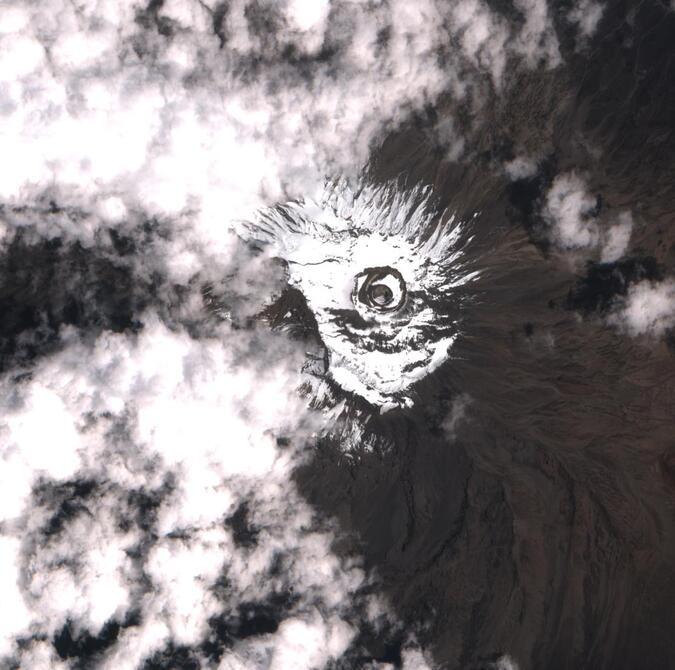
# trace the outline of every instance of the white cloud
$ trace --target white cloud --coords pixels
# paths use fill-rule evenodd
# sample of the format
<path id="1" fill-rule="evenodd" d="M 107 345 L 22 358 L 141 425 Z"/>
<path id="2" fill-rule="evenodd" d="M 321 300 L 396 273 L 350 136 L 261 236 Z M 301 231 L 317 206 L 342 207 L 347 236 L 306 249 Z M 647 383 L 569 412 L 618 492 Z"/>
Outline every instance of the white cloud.
<path id="1" fill-rule="evenodd" d="M 590 0 L 580 0 L 577 5 L 572 8 L 568 15 L 568 20 L 573 23 L 577 24 L 580 33 L 582 37 L 587 38 L 591 37 L 595 32 L 604 12 L 605 6 L 601 3 Z"/>
<path id="2" fill-rule="evenodd" d="M 453 401 L 448 415 L 443 423 L 443 427 L 447 432 L 451 439 L 455 439 L 457 426 L 466 418 L 466 411 L 471 402 L 471 397 L 466 394 L 459 394 Z"/>
<path id="3" fill-rule="evenodd" d="M 69 618 L 76 626 L 97 635 L 108 620 L 122 620 L 131 603 L 130 583 L 133 584 L 134 567 L 128 553 L 140 539 L 136 532 L 124 532 L 115 526 L 119 521 L 116 499 L 100 497 L 87 513 L 78 514 L 59 532 L 39 542 L 24 560 L 22 567 L 25 580 L 23 596 L 31 608 L 33 625 L 38 621 L 40 631 L 52 637 Z M 47 510 L 32 508 L 31 521 L 43 520 Z"/>
<path id="4" fill-rule="evenodd" d="M 620 303 L 608 319 L 609 323 L 618 327 L 634 336 L 645 335 L 656 337 L 663 335 L 666 330 L 675 327 L 675 281 L 669 279 L 661 282 L 654 282 L 647 280 L 642 281 L 630 287 L 626 296 Z"/>
<path id="5" fill-rule="evenodd" d="M 610 226 L 602 235 L 601 262 L 606 263 L 613 262 L 621 258 L 625 253 L 628 247 L 633 227 L 632 217 L 629 212 L 622 212 L 618 218 L 620 223 Z"/>
<path id="6" fill-rule="evenodd" d="M 19 33 L 27 27 L 30 21 L 29 11 L 25 8 L 18 6 L 10 6 L 4 7 L 0 19 L 0 34 L 4 34 Z"/>
<path id="7" fill-rule="evenodd" d="M 545 4 L 540 0 L 521 0 L 518 6 L 525 20 L 517 32 L 480 0 L 462 0 L 451 5 L 425 0 L 411 8 L 408 2 L 365 3 L 294 0 L 258 8 L 258 15 L 270 24 L 269 32 L 261 36 L 254 19 L 257 10 L 246 0 L 230 2 L 219 29 L 224 43 L 214 31 L 214 10 L 196 0 L 168 0 L 157 10 L 164 34 L 159 33 L 150 12 L 137 22 L 142 4 L 109 0 L 77 6 L 55 0 L 27 6 L 15 1 L 4 7 L 0 35 L 0 71 L 5 84 L 0 102 L 0 150 L 14 159 L 0 166 L 0 203 L 6 205 L 5 226 L 32 225 L 43 235 L 80 235 L 77 226 L 15 219 L 10 208 L 34 204 L 45 194 L 60 206 L 98 215 L 86 225 L 124 225 L 128 212 L 167 217 L 186 213 L 204 243 L 219 244 L 231 220 L 243 217 L 262 204 L 288 196 L 317 194 L 327 172 L 357 173 L 367 159 L 371 143 L 447 90 L 461 98 L 467 86 L 459 77 L 467 60 L 500 84 L 509 55 L 524 57 L 528 65 L 556 65 L 557 45 Z M 327 44 L 329 62 L 308 60 L 302 67 L 281 57 L 290 49 L 310 57 Z M 460 51 L 449 51 L 448 31 L 458 40 Z M 462 137 L 453 142 L 453 157 L 461 153 Z M 92 229 L 81 234 L 88 241 Z"/>
<path id="8" fill-rule="evenodd" d="M 150 23 L 145 30 L 134 18 L 140 4 L 105 2 L 76 8 L 68 4 L 44 3 L 26 8 L 17 3 L 9 5 L 0 37 L 0 71 L 6 83 L 0 127 L 0 148 L 15 159 L 0 169 L 0 201 L 13 206 L 36 200 L 48 184 L 58 204 L 96 212 L 95 203 L 123 193 L 125 207 L 157 215 L 175 215 L 187 207 L 205 236 L 219 240 L 229 221 L 282 194 L 308 193 L 322 184 L 327 169 L 357 172 L 367 158 L 370 143 L 385 129 L 400 122 L 411 109 L 433 101 L 450 81 L 435 54 L 445 38 L 437 5 L 428 0 L 411 13 L 402 1 L 390 7 L 292 0 L 282 6 L 280 29 L 262 38 L 256 34 L 245 2 L 232 2 L 222 26 L 229 39 L 222 49 L 212 27 L 212 12 L 202 3 L 186 0 L 164 3 L 159 11 L 163 19 L 181 27 L 170 36 L 159 35 Z M 309 63 L 309 78 L 279 56 L 287 45 L 311 54 L 320 47 L 326 34 L 339 46 L 331 68 Z M 378 34 L 389 31 L 387 48 L 379 47 Z M 253 61 L 270 57 L 256 72 Z M 116 205 L 114 217 L 118 222 L 124 212 Z"/>
<path id="9" fill-rule="evenodd" d="M 2 36 L 0 43 L 0 80 L 10 82 L 24 77 L 35 71 L 45 61 L 45 52 L 41 42 L 28 35 L 14 34 L 9 32 Z"/>
<path id="10" fill-rule="evenodd" d="M 542 63 L 553 68 L 561 62 L 561 58 L 557 39 L 548 10 L 548 4 L 546 0 L 515 0 L 514 4 L 521 11 L 525 18 L 525 22 L 517 39 L 517 51 L 525 57 L 530 66 L 535 67 Z"/>
<path id="11" fill-rule="evenodd" d="M 598 244 L 599 234 L 597 224 L 590 214 L 596 206 L 596 198 L 588 193 L 584 181 L 574 173 L 566 173 L 556 177 L 550 189 L 547 194 L 544 215 L 551 227 L 551 233 L 554 242 L 563 249 L 573 249 L 594 247 Z"/>
<path id="12" fill-rule="evenodd" d="M 506 22 L 493 14 L 486 5 L 478 0 L 463 0 L 453 4 L 452 16 L 454 29 L 458 35 L 463 52 L 473 63 L 491 73 L 494 82 L 498 85 L 501 81 L 504 71 L 508 54 L 506 45 L 509 38 L 509 32 Z"/>
<path id="13" fill-rule="evenodd" d="M 302 32 L 302 39 L 298 40 L 304 52 L 310 54 L 317 52 L 324 42 L 327 21 L 331 3 L 327 0 L 290 0 L 285 10 L 291 29 Z"/>
<path id="14" fill-rule="evenodd" d="M 325 620 L 317 612 L 308 620 L 295 618 L 284 621 L 275 635 L 278 638 L 270 662 L 270 670 L 311 670 L 312 668 L 323 667 L 330 658 L 338 657 L 345 651 L 356 632 L 344 622 L 336 618 Z"/>
<path id="15" fill-rule="evenodd" d="M 518 156 L 510 161 L 506 162 L 503 167 L 508 177 L 513 181 L 530 178 L 536 175 L 538 167 L 536 161 L 526 156 Z"/>
<path id="16" fill-rule="evenodd" d="M 133 612 L 139 612 L 139 624 L 123 629 L 101 659 L 102 668 L 134 668 L 170 642 L 196 648 L 210 635 L 209 619 L 220 616 L 236 621 L 239 604 L 264 603 L 276 593 L 293 592 L 294 601 L 276 613 L 280 624 L 276 632 L 248 637 L 227 653 L 248 668 L 258 667 L 258 657 L 277 668 L 314 668 L 343 653 L 353 638 L 361 619 L 351 620 L 353 608 L 369 598 L 358 595 L 368 578 L 360 566 L 332 553 L 333 530 L 318 519 L 296 491 L 289 474 L 303 456 L 303 441 L 322 425 L 322 418 L 309 413 L 295 390 L 300 382 L 301 353 L 270 332 L 236 332 L 223 325 L 217 336 L 195 341 L 182 331 L 171 331 L 149 313 L 140 336 L 105 333 L 92 345 L 82 343 L 71 330 L 64 335 L 64 349 L 36 366 L 30 379 L 16 387 L 3 411 L 2 452 L 15 500 L 2 508 L 0 544 L 6 593 L 12 599 L 12 616 L 0 621 L 3 653 L 11 651 L 29 668 L 47 653 L 42 647 L 13 648 L 13 637 L 29 633 L 53 636 L 69 621 L 75 633 L 97 635 L 108 620 L 123 622 Z M 248 504 L 248 521 L 256 530 L 256 540 L 249 546 L 238 546 L 234 531 L 223 522 L 243 503 Z M 154 499 L 152 518 L 140 523 L 141 510 L 133 500 L 138 494 Z M 74 481 L 93 481 L 89 491 L 78 494 L 72 489 Z M 293 447 L 278 446 L 274 435 L 292 435 Z M 3 392 L 15 383 L 6 375 Z M 382 614 L 375 606 L 373 623 Z"/>
<path id="17" fill-rule="evenodd" d="M 26 644 L 21 659 L 21 670 L 68 670 L 70 664 L 61 660 L 58 656 L 52 645 L 48 642 L 35 640 Z"/>
<path id="18" fill-rule="evenodd" d="M 589 193 L 585 181 L 573 171 L 557 175 L 547 193 L 542 213 L 547 226 L 547 235 L 552 244 L 561 250 L 581 252 L 589 256 L 599 253 L 601 262 L 613 262 L 622 257 L 628 249 L 633 223 L 630 211 L 619 212 L 617 223 L 601 225 L 596 215 L 597 198 Z"/>
<path id="19" fill-rule="evenodd" d="M 422 652 L 417 649 L 408 649 L 403 651 L 402 656 L 402 670 L 430 670 L 431 667 Z"/>
<path id="20" fill-rule="evenodd" d="M 145 278 L 161 272 L 185 288 L 197 274 L 227 296 L 229 317 L 242 320 L 256 313 L 280 288 L 280 275 L 244 253 L 228 231 L 233 221 L 272 201 L 319 194 L 327 173 L 358 174 L 373 143 L 446 91 L 461 98 L 470 82 L 460 78 L 468 64 L 500 85 L 510 56 L 522 56 L 530 66 L 557 63 L 557 44 L 543 3 L 520 0 L 524 26 L 516 31 L 479 0 L 371 3 L 294 0 L 263 5 L 274 28 L 261 35 L 246 0 L 231 1 L 216 34 L 214 8 L 197 0 L 165 0 L 157 18 L 133 0 L 74 3 L 51 0 L 38 3 L 5 2 L 0 17 L 0 153 L 13 158 L 0 163 L 0 240 L 5 246 L 19 230 L 29 238 L 77 240 L 84 247 L 105 246 L 101 229 L 112 229 L 137 241 L 142 255 L 127 261 Z M 124 626 L 99 658 L 101 669 L 132 670 L 171 643 L 189 645 L 198 657 L 214 616 L 238 628 L 241 605 L 275 603 L 274 596 L 295 594 L 285 605 L 275 605 L 277 629 L 238 639 L 219 661 L 220 668 L 313 667 L 345 652 L 363 618 L 376 628 L 385 620 L 394 622 L 384 599 L 360 593 L 370 579 L 356 559 L 350 561 L 333 553 L 334 528 L 311 511 L 292 483 L 291 472 L 304 457 L 303 444 L 327 419 L 310 412 L 297 394 L 304 352 L 279 336 L 221 325 L 202 337 L 147 312 L 140 335 L 103 333 L 93 342 L 72 329 L 61 331 L 60 351 L 35 363 L 21 382 L 7 372 L 0 380 L 0 590 L 13 605 L 0 620 L 0 654 L 12 655 L 22 668 L 66 668 L 48 640 L 69 622 L 73 635 L 98 634 L 111 619 Z M 245 504 L 256 541 L 243 545 L 226 521 Z M 203 318 L 207 307 L 194 289 L 174 311 L 191 323 Z M 148 242 L 140 233 L 150 218 L 171 233 Z M 408 670 L 425 667 L 426 659 L 413 645 L 403 653 Z M 464 139 L 450 127 L 451 158 L 461 155 Z M 451 35 L 460 47 L 442 60 Z M 291 448 L 276 444 L 280 433 L 293 437 Z M 31 637 L 18 647 L 16 636 Z"/>
<path id="21" fill-rule="evenodd" d="M 81 441 L 71 414 L 56 391 L 37 383 L 32 385 L 22 393 L 13 388 L 11 381 L 5 380 L 1 387 L 4 400 L 2 407 L 3 420 L 0 424 L 2 467 L 0 471 L 0 506 L 2 517 L 11 518 L 20 515 L 37 477 L 47 476 L 58 482 L 74 475 L 80 464 L 78 453 Z M 59 435 L 58 444 L 54 443 L 54 435 Z"/>
<path id="22" fill-rule="evenodd" d="M 500 657 L 495 661 L 487 664 L 486 667 L 492 670 L 519 670 L 519 667 L 515 661 L 508 655 L 505 655 Z"/>
<path id="23" fill-rule="evenodd" d="M 516 7 L 523 16 L 524 22 L 517 30 L 503 17 L 491 11 L 488 5 L 480 0 L 460 0 L 452 4 L 452 20 L 451 29 L 458 39 L 464 55 L 475 65 L 491 74 L 493 82 L 498 88 L 502 85 L 508 59 L 514 57 L 521 57 L 529 67 L 547 66 L 554 67 L 560 63 L 560 57 L 558 43 L 548 11 L 546 0 L 517 0 Z"/>
<path id="24" fill-rule="evenodd" d="M 25 603 L 19 587 L 18 579 L 20 564 L 20 539 L 0 535 L 0 589 L 3 595 L 3 599 L 6 605 L 0 614 L 0 658 L 12 651 L 14 637 L 27 629 L 31 619 L 31 613 Z"/>

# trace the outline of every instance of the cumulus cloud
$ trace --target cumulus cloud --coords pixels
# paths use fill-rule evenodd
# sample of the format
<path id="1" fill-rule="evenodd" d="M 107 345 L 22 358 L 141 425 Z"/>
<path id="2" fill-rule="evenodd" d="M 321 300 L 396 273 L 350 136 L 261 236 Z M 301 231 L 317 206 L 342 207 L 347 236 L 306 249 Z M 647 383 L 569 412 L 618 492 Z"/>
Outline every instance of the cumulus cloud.
<path id="1" fill-rule="evenodd" d="M 606 229 L 602 237 L 601 248 L 601 262 L 605 263 L 614 262 L 623 256 L 628 248 L 633 226 L 632 216 L 629 212 L 625 211 L 619 214 L 618 218 L 618 222 Z"/>
<path id="2" fill-rule="evenodd" d="M 517 51 L 524 56 L 532 67 L 543 64 L 553 68 L 561 62 L 559 47 L 546 0 L 515 0 L 514 4 L 524 17 L 524 24 L 517 38 Z"/>
<path id="3" fill-rule="evenodd" d="M 451 30 L 458 41 L 463 55 L 474 65 L 490 74 L 494 85 L 498 88 L 502 86 L 509 59 L 520 58 L 530 67 L 546 66 L 554 67 L 560 63 L 560 56 L 558 42 L 548 11 L 548 6 L 545 0 L 517 0 L 514 4 L 522 19 L 518 27 L 490 9 L 489 5 L 479 0 L 462 0 L 452 4 L 450 19 Z"/>
<path id="4" fill-rule="evenodd" d="M 530 178 L 535 176 L 538 169 L 536 161 L 529 157 L 525 156 L 518 156 L 513 159 L 504 163 L 503 168 L 510 180 L 515 181 Z"/>
<path id="5" fill-rule="evenodd" d="M 601 262 L 613 262 L 622 257 L 628 249 L 633 223 L 631 214 L 627 211 L 620 212 L 615 222 L 601 225 L 597 217 L 598 197 L 590 194 L 582 177 L 573 172 L 558 174 L 547 193 L 542 214 L 547 227 L 546 234 L 553 245 L 562 250 L 583 252 L 588 255 L 599 252 Z"/>
<path id="6" fill-rule="evenodd" d="M 354 173 L 366 162 L 371 142 L 385 130 L 399 124 L 411 110 L 433 101 L 451 80 L 436 56 L 446 37 L 441 9 L 431 0 L 426 0 L 412 12 L 404 2 L 366 4 L 293 1 L 278 3 L 229 2 L 225 12 L 195 0 L 173 0 L 144 7 L 141 3 L 104 0 L 77 8 L 69 3 L 12 3 L 4 9 L 0 41 L 0 77 L 3 81 L 0 139 L 3 155 L 14 157 L 0 166 L 0 199 L 5 227 L 17 224 L 11 207 L 43 199 L 57 203 L 63 211 L 84 210 L 114 224 L 139 211 L 156 216 L 173 216 L 189 210 L 206 238 L 218 240 L 228 221 L 283 195 L 306 194 L 321 186 L 327 170 Z"/>
<path id="7" fill-rule="evenodd" d="M 444 93 L 462 99 L 475 76 L 486 76 L 499 88 L 514 58 L 529 66 L 555 67 L 561 57 L 544 0 L 516 0 L 520 19 L 515 26 L 480 0 L 369 3 L 317 0 L 202 2 L 198 0 L 98 0 L 89 3 L 7 1 L 0 17 L 0 251 L 18 237 L 26 244 L 49 239 L 100 253 L 115 239 L 131 239 L 127 262 L 142 279 L 158 285 L 155 308 L 136 315 L 139 332 L 84 332 L 62 327 L 56 351 L 0 378 L 0 590 L 12 605 L 0 619 L 0 656 L 22 668 L 67 668 L 81 651 L 96 645 L 95 667 L 123 670 L 178 649 L 209 668 L 315 668 L 350 652 L 363 625 L 380 632 L 397 625 L 386 602 L 371 594 L 372 578 L 358 562 L 333 553 L 336 530 L 303 502 L 290 477 L 307 452 L 302 449 L 328 419 L 308 409 L 297 391 L 305 351 L 280 336 L 240 327 L 280 290 L 284 278 L 262 257 L 246 252 L 228 230 L 234 221 L 271 202 L 320 193 L 327 175 L 360 173 L 374 143 Z M 419 670 L 430 663 L 412 641 L 403 651 L 404 668 Z M 451 124 L 446 131 L 451 159 L 462 155 L 463 139 Z M 208 329 L 193 328 L 215 304 L 225 321 Z M 176 306 L 165 292 L 176 283 L 187 292 Z M 174 310 L 178 323 L 164 321 L 159 313 Z M 623 245 L 618 232 L 610 246 Z M 204 294 L 194 286 L 207 281 Z"/>
<path id="8" fill-rule="evenodd" d="M 568 14 L 568 20 L 577 25 L 580 35 L 584 38 L 589 38 L 594 34 L 601 19 L 605 8 L 603 4 L 592 0 L 582 0 L 572 8 Z"/>
<path id="9" fill-rule="evenodd" d="M 39 641 L 68 633 L 74 638 L 99 635 L 112 621 L 122 628 L 114 642 L 98 655 L 97 668 L 135 668 L 170 644 L 193 648 L 196 659 L 215 654 L 224 664 L 240 662 L 240 667 L 314 668 L 344 653 L 358 632 L 360 609 L 373 613 L 369 624 L 377 626 L 388 617 L 385 607 L 360 593 L 369 580 L 357 560 L 341 559 L 332 552 L 333 528 L 316 517 L 294 488 L 289 474 L 302 458 L 304 442 L 320 427 L 321 418 L 310 413 L 293 389 L 299 384 L 299 357 L 285 340 L 267 333 L 238 333 L 223 325 L 216 337 L 193 340 L 185 332 L 170 330 L 150 313 L 139 336 L 107 333 L 87 345 L 72 332 L 63 333 L 65 349 L 37 365 L 29 379 L 17 384 L 9 374 L 2 379 L 3 415 L 2 427 L 3 497 L 0 544 L 4 594 L 12 600 L 12 615 L 0 619 L 3 656 L 17 659 L 22 668 L 37 667 L 50 654 Z M 255 608 L 271 608 L 270 623 L 259 633 L 238 634 Z M 230 631 L 233 641 L 214 651 L 208 646 L 217 622 Z M 250 355 L 261 345 L 268 352 L 264 365 Z M 36 642 L 16 647 L 18 636 Z M 291 434 L 292 445 L 276 438 Z"/>
<path id="10" fill-rule="evenodd" d="M 557 176 L 547 194 L 544 215 L 551 226 L 551 232 L 554 242 L 564 249 L 585 248 L 596 246 L 599 238 L 599 232 L 596 223 L 591 214 L 597 205 L 596 198 L 588 193 L 584 181 L 577 175 L 572 172 Z"/>
<path id="11" fill-rule="evenodd" d="M 12 605 L 3 608 L 0 618 L 0 658 L 12 653 L 15 636 L 27 629 L 31 620 L 31 613 L 24 601 L 19 585 L 20 550 L 21 540 L 17 537 L 9 537 L 2 535 L 0 539 L 0 584 L 5 602 Z"/>
<path id="12" fill-rule="evenodd" d="M 403 651 L 402 655 L 402 670 L 429 670 L 430 667 L 427 660 L 422 652 L 416 649 L 411 649 Z"/>
<path id="13" fill-rule="evenodd" d="M 450 411 L 443 424 L 444 429 L 446 430 L 451 439 L 455 439 L 457 426 L 463 421 L 465 421 L 467 409 L 471 402 L 471 397 L 467 394 L 460 394 L 454 399 L 450 409 Z"/>
<path id="14" fill-rule="evenodd" d="M 645 335 L 656 337 L 662 336 L 665 332 L 675 326 L 675 281 L 669 279 L 661 282 L 656 282 L 644 280 L 630 287 L 625 298 L 621 300 L 615 310 L 608 318 L 609 322 L 614 325 L 634 336 Z"/>
<path id="15" fill-rule="evenodd" d="M 367 159 L 371 144 L 446 91 L 461 99 L 466 89 L 465 62 L 491 75 L 499 86 L 509 58 L 518 57 L 530 66 L 558 64 L 558 47 L 545 1 L 520 0 L 516 4 L 523 21 L 514 26 L 479 0 L 465 0 L 450 4 L 425 0 L 411 8 L 407 2 L 365 3 L 293 0 L 277 3 L 242 1 L 211 5 L 193 0 L 171 0 L 148 4 L 103 0 L 78 6 L 57 1 L 36 4 L 17 1 L 5 3 L 0 34 L 0 149 L 13 159 L 0 164 L 0 217 L 6 239 L 16 225 L 37 225 L 21 213 L 22 204 L 41 202 L 60 211 L 42 224 L 44 234 L 90 235 L 93 225 L 120 225 L 139 215 L 170 216 L 188 213 L 205 241 L 218 242 L 229 221 L 264 203 L 290 196 L 315 194 L 327 172 L 356 173 Z"/>
<path id="16" fill-rule="evenodd" d="M 518 665 L 509 655 L 506 655 L 499 658 L 495 665 L 495 670 L 518 670 Z"/>
<path id="17" fill-rule="evenodd" d="M 329 519 L 320 518 L 300 496 L 290 475 L 310 454 L 309 448 L 332 419 L 309 408 L 298 388 L 304 381 L 305 347 L 265 328 L 241 326 L 279 286 L 277 273 L 239 246 L 236 251 L 209 295 L 194 285 L 175 306 L 176 295 L 159 290 L 155 307 L 138 314 L 139 328 L 116 333 L 61 327 L 57 351 L 0 375 L 0 586 L 12 605 L 0 620 L 0 661 L 28 669 L 76 667 L 80 661 L 101 669 L 139 668 L 148 661 L 175 663 L 176 649 L 205 668 L 322 668 L 333 658 L 359 656 L 358 637 L 364 628 L 376 635 L 401 635 L 400 626 L 357 557 L 338 556 L 332 549 L 338 533 Z M 160 239 L 148 238 L 129 259 L 138 271 L 158 272 L 163 250 Z M 212 298 L 222 308 L 217 317 L 207 303 Z M 413 637 L 404 652 L 416 650 Z M 203 278 L 219 275 L 205 268 Z"/>

